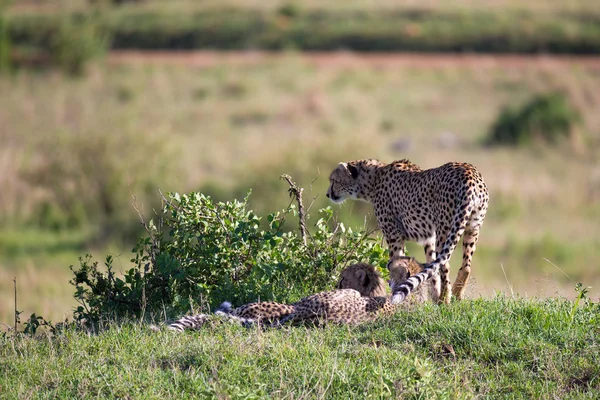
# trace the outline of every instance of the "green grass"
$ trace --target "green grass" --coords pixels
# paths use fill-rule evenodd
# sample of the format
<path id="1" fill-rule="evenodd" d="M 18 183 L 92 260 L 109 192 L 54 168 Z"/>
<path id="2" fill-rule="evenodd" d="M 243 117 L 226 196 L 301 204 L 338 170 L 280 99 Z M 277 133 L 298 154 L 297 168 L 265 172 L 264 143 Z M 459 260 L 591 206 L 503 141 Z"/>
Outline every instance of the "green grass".
<path id="1" fill-rule="evenodd" d="M 36 338 L 6 336 L 0 340 L 0 385 L 4 398 L 140 397 L 153 398 L 207 397 L 214 398 L 471 398 L 597 398 L 600 394 L 600 322 L 598 305 L 584 302 L 577 304 L 561 299 L 531 300 L 501 297 L 490 300 L 479 299 L 443 306 L 427 304 L 409 311 L 400 311 L 393 318 L 353 328 L 329 326 L 322 329 L 299 327 L 260 331 L 224 324 L 216 324 L 200 331 L 181 334 L 163 331 L 156 333 L 139 324 L 109 325 L 108 329 L 96 335 L 68 332 L 53 338 L 41 336 Z"/>

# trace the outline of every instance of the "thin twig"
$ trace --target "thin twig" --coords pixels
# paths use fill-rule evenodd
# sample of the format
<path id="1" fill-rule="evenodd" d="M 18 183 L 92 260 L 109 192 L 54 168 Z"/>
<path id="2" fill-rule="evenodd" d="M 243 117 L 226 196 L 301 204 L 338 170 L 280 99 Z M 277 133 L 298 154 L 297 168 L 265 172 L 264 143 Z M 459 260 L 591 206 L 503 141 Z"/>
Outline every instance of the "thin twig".
<path id="1" fill-rule="evenodd" d="M 362 243 L 365 240 L 371 235 L 379 230 L 378 228 L 373 228 L 373 229 L 366 231 L 360 239 L 359 238 L 358 244 Z M 350 248 L 346 250 L 346 251 L 343 255 L 343 259 L 345 260 L 346 258 L 350 253 L 351 252 L 355 250 L 355 248 Z"/>
<path id="2" fill-rule="evenodd" d="M 311 202 L 307 208 L 306 209 L 306 214 L 308 214 L 318 198 L 319 198 L 319 194 L 318 194 L 314 196 Z M 311 194 L 312 194 L 313 190 L 313 184 L 318 180 L 318 176 L 312 180 L 309 186 Z M 309 234 L 310 236 L 310 231 Z"/>
<path id="3" fill-rule="evenodd" d="M 511 297 L 515 298 L 514 297 L 514 294 L 513 289 L 508 279 L 504 268 L 502 263 L 501 262 L 501 267 L 506 281 L 508 286 L 511 293 Z"/>
<path id="4" fill-rule="evenodd" d="M 141 224 L 150 236 L 152 240 L 153 238 L 154 240 L 154 235 L 152 231 L 146 222 L 141 211 L 137 205 L 137 198 L 135 194 L 130 191 L 130 193 L 132 200 L 132 205 L 134 209 L 138 215 Z"/>
<path id="5" fill-rule="evenodd" d="M 306 211 L 307 213 L 310 212 L 311 208 L 312 208 L 316 201 L 319 196 L 318 194 L 315 196 L 314 196 Z"/>
<path id="6" fill-rule="evenodd" d="M 566 276 L 569 279 L 573 282 L 575 282 L 572 278 L 571 276 L 570 276 L 566 273 L 564 271 L 549 260 L 547 258 L 543 258 L 543 260 L 544 260 L 553 266 Z"/>
<path id="7" fill-rule="evenodd" d="M 307 230 L 305 222 L 305 212 L 302 200 L 302 194 L 304 189 L 299 187 L 294 183 L 289 175 L 284 174 L 279 178 L 286 180 L 290 187 L 288 190 L 290 197 L 294 197 L 298 204 L 299 225 L 302 239 L 305 246 L 307 245 Z"/>
<path id="8" fill-rule="evenodd" d="M 178 211 L 178 212 L 182 210 L 181 209 L 167 199 L 159 188 L 157 188 L 160 195 L 164 203 L 168 205 Z"/>
<path id="9" fill-rule="evenodd" d="M 139 209 L 137 205 L 137 200 L 135 195 L 131 192 L 132 200 L 132 205 L 139 217 L 141 224 L 149 235 L 151 242 L 150 261 L 150 265 L 154 268 L 156 264 L 156 256 L 160 246 L 160 233 L 150 228 L 150 227 L 146 222 L 141 211 Z M 141 319 L 144 320 L 147 304 L 146 290 L 147 282 L 147 276 L 149 272 L 149 267 L 148 263 L 144 263 L 144 270 L 142 292 L 142 312 Z M 159 187 L 158 190 L 163 199 L 164 197 Z M 139 264 L 138 269 L 141 267 Z"/>
<path id="10" fill-rule="evenodd" d="M 17 301 L 17 286 L 16 277 L 13 278 L 14 288 L 14 323 L 15 335 L 18 331 L 18 320 Z"/>

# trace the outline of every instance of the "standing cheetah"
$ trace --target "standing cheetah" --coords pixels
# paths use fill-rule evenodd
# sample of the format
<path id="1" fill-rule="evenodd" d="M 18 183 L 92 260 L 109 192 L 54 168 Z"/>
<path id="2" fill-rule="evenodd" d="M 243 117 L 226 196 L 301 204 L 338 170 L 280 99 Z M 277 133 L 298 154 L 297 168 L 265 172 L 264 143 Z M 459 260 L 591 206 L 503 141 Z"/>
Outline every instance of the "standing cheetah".
<path id="1" fill-rule="evenodd" d="M 450 303 L 449 260 L 462 235 L 463 238 L 463 259 L 462 266 L 451 290 L 458 299 L 462 299 L 471 270 L 471 261 L 488 205 L 489 197 L 486 185 L 479 171 L 471 164 L 454 162 L 445 164 L 437 168 L 423 170 L 406 159 L 387 164 L 373 159 L 341 162 L 331 174 L 327 197 L 335 203 L 341 203 L 348 198 L 363 200 L 373 204 L 376 217 L 390 250 L 390 257 L 405 255 L 405 241 L 416 241 L 424 246 L 427 263 L 423 272 L 412 277 L 410 286 L 414 286 L 419 280 L 431 278 L 431 297 L 435 302 Z M 402 290 L 407 290 L 406 284 Z"/>

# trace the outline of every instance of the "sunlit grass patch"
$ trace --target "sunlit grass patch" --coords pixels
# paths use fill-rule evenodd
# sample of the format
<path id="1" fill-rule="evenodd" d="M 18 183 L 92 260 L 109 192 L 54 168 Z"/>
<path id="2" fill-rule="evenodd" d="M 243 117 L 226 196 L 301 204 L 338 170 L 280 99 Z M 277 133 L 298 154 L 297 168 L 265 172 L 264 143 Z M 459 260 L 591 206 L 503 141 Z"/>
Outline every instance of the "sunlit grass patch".
<path id="1" fill-rule="evenodd" d="M 477 396 L 543 398 L 557 396 L 565 398 L 597 397 L 600 393 L 599 369 L 597 361 L 600 356 L 598 305 L 583 301 L 578 304 L 561 299 L 536 300 L 500 297 L 489 300 L 468 300 L 446 306 L 426 305 L 398 313 L 390 318 L 352 328 L 332 325 L 322 328 L 290 327 L 271 330 L 247 329 L 229 324 L 218 324 L 199 331 L 176 334 L 169 331 L 153 332 L 140 323 L 108 326 L 107 330 L 92 336 L 70 331 L 53 338 L 0 337 L 0 382 L 5 396 L 15 399 L 33 391 L 40 397 L 71 397 L 96 395 L 113 397 L 132 396 L 171 398 L 182 396 L 246 396 L 284 398 L 305 396 L 311 398 L 448 397 L 469 398 Z"/>

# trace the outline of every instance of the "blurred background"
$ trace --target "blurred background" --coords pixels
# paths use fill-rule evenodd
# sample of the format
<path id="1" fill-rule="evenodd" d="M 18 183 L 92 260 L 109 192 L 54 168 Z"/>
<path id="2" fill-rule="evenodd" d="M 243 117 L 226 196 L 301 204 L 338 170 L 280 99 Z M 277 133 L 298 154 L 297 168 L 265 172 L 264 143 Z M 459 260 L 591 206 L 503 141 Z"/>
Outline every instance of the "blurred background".
<path id="1" fill-rule="evenodd" d="M 385 161 L 407 158 L 426 169 L 454 160 L 473 163 L 482 171 L 491 193 L 490 207 L 475 257 L 469 297 L 492 296 L 498 292 L 526 296 L 576 296 L 575 283 L 593 287 L 588 294 L 597 301 L 600 291 L 600 11 L 598 0 L 454 0 L 436 1 L 386 0 L 374 1 L 186 0 L 0 0 L 0 323 L 13 322 L 13 278 L 18 279 L 19 310 L 57 321 L 70 313 L 74 304 L 69 265 L 77 265 L 77 257 L 89 252 L 101 261 L 107 252 L 116 256 L 116 267 L 128 268 L 131 248 L 142 233 L 132 198 L 148 219 L 160 204 L 158 192 L 200 190 L 222 201 L 242 197 L 252 188 L 251 205 L 261 216 L 287 207 L 289 200 L 281 174 L 290 174 L 305 190 L 305 203 L 313 203 L 310 214 L 328 204 L 325 194 L 329 172 L 341 161 L 373 157 Z M 349 202 L 335 208 L 339 220 L 357 228 L 375 225 L 371 205 Z M 423 261 L 422 250 L 413 244 L 408 251 Z M 454 255 L 452 277 L 462 257 Z"/>

